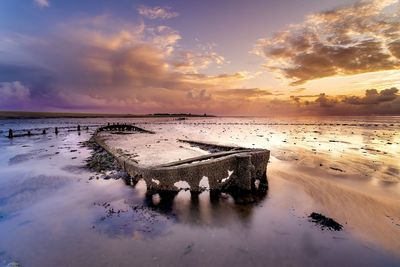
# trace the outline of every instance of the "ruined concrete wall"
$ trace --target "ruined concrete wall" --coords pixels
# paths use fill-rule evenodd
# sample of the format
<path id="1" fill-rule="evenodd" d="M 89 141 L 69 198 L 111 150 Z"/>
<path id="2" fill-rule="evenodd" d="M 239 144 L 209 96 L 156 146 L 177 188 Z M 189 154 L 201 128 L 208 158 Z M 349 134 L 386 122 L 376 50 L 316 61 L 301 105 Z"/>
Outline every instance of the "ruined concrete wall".
<path id="1" fill-rule="evenodd" d="M 235 147 L 230 151 L 221 152 L 184 160 L 156 166 L 147 167 L 143 167 L 139 164 L 127 158 L 116 149 L 107 145 L 104 139 L 97 133 L 94 134 L 94 141 L 115 157 L 118 162 L 125 171 L 135 180 L 144 179 L 149 189 L 160 190 L 176 190 L 175 182 L 185 181 L 189 184 L 190 190 L 198 192 L 202 190 L 199 185 L 202 178 L 207 176 L 209 184 L 210 190 L 228 190 L 233 188 L 243 190 L 251 190 L 254 186 L 256 180 L 267 183 L 266 169 L 270 154 L 269 150 L 259 149 L 250 149 Z M 228 171 L 233 171 L 228 180 Z M 212 144 L 201 143 L 211 146 Z"/>

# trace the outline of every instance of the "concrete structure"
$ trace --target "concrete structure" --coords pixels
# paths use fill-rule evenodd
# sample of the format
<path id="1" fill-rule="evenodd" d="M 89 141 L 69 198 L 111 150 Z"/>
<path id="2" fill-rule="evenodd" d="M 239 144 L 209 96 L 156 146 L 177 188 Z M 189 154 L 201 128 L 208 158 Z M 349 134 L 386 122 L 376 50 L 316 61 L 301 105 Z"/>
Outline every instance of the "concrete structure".
<path id="1" fill-rule="evenodd" d="M 257 188 L 258 185 L 267 185 L 266 169 L 270 154 L 269 150 L 261 149 L 252 149 L 239 147 L 219 145 L 187 140 L 178 140 L 182 142 L 186 142 L 206 150 L 216 152 L 210 154 L 154 166 L 142 166 L 133 160 L 126 157 L 121 151 L 110 146 L 100 137 L 100 133 L 104 131 L 108 131 L 117 133 L 123 131 L 138 131 L 142 133 L 154 134 L 155 133 L 132 125 L 110 125 L 98 128 L 93 137 L 96 143 L 113 155 L 124 171 L 126 171 L 132 178 L 134 182 L 144 178 L 149 190 L 160 190 L 175 191 L 179 189 L 174 184 L 184 181 L 188 183 L 192 192 L 199 192 L 203 190 L 200 185 L 200 181 L 207 176 L 210 190 L 238 190 L 249 191 Z"/>

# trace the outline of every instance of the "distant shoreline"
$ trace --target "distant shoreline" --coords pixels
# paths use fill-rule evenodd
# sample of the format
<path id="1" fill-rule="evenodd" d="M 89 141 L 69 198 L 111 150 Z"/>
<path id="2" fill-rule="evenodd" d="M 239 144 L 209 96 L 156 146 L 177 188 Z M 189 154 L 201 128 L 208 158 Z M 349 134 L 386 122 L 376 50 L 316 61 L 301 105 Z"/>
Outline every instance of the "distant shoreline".
<path id="1" fill-rule="evenodd" d="M 260 116 L 254 115 L 223 115 L 203 114 L 181 113 L 164 113 L 142 114 L 96 113 L 70 112 L 42 112 L 20 111 L 0 111 L 0 120 L 5 119 L 35 119 L 58 118 L 128 118 L 200 118 L 228 117 L 233 118 L 296 118 L 337 117 L 357 118 L 364 117 L 372 118 L 375 117 L 400 117 L 400 114 L 382 114 L 360 115 L 301 115 L 295 116 L 291 115 L 281 116 Z"/>
<path id="2" fill-rule="evenodd" d="M 119 114 L 97 113 L 85 113 L 63 112 L 41 112 L 19 111 L 0 111 L 0 119 L 32 119 L 55 118 L 156 118 L 173 117 L 171 118 L 180 117 L 217 117 L 214 115 L 202 114 L 180 113 L 165 113 L 143 114 Z"/>

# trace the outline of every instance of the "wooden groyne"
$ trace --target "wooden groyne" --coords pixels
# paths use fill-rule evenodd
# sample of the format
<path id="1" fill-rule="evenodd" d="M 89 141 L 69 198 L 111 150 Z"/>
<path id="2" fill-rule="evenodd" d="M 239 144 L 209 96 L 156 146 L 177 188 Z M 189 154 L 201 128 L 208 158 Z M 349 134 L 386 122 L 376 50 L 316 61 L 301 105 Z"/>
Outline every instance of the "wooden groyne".
<path id="1" fill-rule="evenodd" d="M 62 131 L 66 131 L 68 132 L 75 131 L 79 132 L 83 131 L 87 131 L 90 129 L 97 129 L 97 128 L 102 125 L 81 125 L 79 124 L 75 126 L 63 126 L 39 128 L 27 129 L 16 129 L 18 130 L 9 129 L 6 136 L 10 139 L 16 138 L 19 137 L 25 137 L 41 135 L 45 135 L 51 133 L 53 133 L 57 135 Z"/>

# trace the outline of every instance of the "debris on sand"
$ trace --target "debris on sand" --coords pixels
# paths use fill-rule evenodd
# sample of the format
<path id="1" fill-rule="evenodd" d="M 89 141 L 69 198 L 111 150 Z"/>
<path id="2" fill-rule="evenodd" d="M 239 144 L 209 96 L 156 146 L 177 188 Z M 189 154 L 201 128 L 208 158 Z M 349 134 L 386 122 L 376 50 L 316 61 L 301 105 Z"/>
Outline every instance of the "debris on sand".
<path id="1" fill-rule="evenodd" d="M 184 251 L 184 255 L 190 254 L 189 253 L 192 251 L 194 244 L 192 243 L 190 244 L 186 247 Z"/>
<path id="2" fill-rule="evenodd" d="M 101 147 L 91 140 L 87 141 L 82 144 L 86 146 L 93 150 L 92 154 L 86 161 L 86 167 L 93 171 L 99 172 L 111 170 L 115 170 L 119 171 L 120 170 L 120 166 L 119 165 L 112 155 L 111 155 Z"/>
<path id="3" fill-rule="evenodd" d="M 341 172 L 345 172 L 345 171 L 339 168 L 335 167 L 330 167 L 330 169 Z"/>
<path id="4" fill-rule="evenodd" d="M 82 143 L 82 145 L 87 147 L 92 150 L 91 156 L 86 160 L 86 167 L 90 170 L 98 173 L 98 175 L 92 176 L 88 180 L 93 180 L 94 178 L 98 179 L 100 178 L 106 180 L 112 179 L 117 180 L 121 178 L 124 179 L 128 179 L 129 175 L 124 171 L 123 171 L 118 163 L 114 158 L 114 157 L 101 147 L 91 140 Z"/>
<path id="5" fill-rule="evenodd" d="M 328 228 L 330 230 L 339 231 L 343 229 L 343 226 L 337 222 L 333 219 L 325 216 L 319 213 L 313 212 L 307 217 L 311 218 L 311 221 L 321 226 L 322 229 Z"/>

